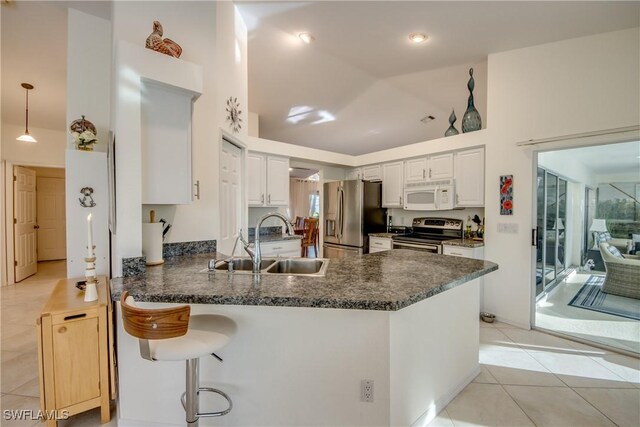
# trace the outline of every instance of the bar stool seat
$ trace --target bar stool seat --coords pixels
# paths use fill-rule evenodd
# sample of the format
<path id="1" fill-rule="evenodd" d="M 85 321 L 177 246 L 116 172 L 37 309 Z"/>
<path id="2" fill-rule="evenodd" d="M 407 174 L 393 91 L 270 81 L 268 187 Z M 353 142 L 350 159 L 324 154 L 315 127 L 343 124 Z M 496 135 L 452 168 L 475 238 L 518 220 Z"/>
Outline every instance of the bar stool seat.
<path id="1" fill-rule="evenodd" d="M 186 305 L 172 308 L 148 309 L 138 307 L 133 297 L 129 296 L 128 292 L 122 292 L 121 301 L 123 324 L 125 331 L 138 339 L 142 358 L 152 361 L 186 361 L 186 389 L 180 399 L 186 412 L 186 422 L 188 427 L 198 427 L 199 417 L 217 417 L 225 415 L 231 411 L 233 404 L 229 396 L 221 390 L 199 386 L 199 358 L 210 354 L 222 362 L 221 358 L 214 353 L 230 342 L 237 329 L 236 324 L 233 320 L 225 316 L 210 314 L 190 316 L 190 307 Z M 228 408 L 221 411 L 199 412 L 199 394 L 202 392 L 216 393 L 228 401 Z"/>
<path id="2" fill-rule="evenodd" d="M 235 332 L 235 323 L 227 317 L 218 315 L 205 314 L 190 316 L 188 329 L 185 335 L 179 337 L 149 341 L 150 355 L 153 360 L 162 361 L 182 361 L 190 359 L 202 357 L 211 354 L 227 345 Z"/>

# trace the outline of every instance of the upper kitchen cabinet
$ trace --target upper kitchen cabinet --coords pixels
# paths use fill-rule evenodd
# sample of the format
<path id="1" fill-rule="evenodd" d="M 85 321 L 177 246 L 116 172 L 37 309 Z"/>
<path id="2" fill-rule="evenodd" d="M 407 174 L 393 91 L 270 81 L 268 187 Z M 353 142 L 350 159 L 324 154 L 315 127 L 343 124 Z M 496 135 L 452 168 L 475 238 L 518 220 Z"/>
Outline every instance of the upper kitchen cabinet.
<path id="1" fill-rule="evenodd" d="M 465 150 L 455 153 L 455 184 L 456 196 L 455 205 L 458 207 L 463 207 L 484 206 L 484 174 L 485 170 L 484 161 L 484 148 L 478 148 L 476 149 Z"/>
<path id="2" fill-rule="evenodd" d="M 192 202 L 193 191 L 191 141 L 192 105 L 198 94 L 190 91 L 143 79 L 141 87 L 141 120 L 142 204 L 188 204 Z"/>
<path id="3" fill-rule="evenodd" d="M 405 184 L 422 183 L 435 180 L 448 179 L 453 178 L 454 172 L 454 157 L 453 153 L 446 153 L 430 156 L 407 160 L 405 162 Z"/>
<path id="4" fill-rule="evenodd" d="M 353 180 L 362 179 L 362 169 L 360 168 L 355 168 L 347 171 L 345 176 L 345 180 Z"/>
<path id="5" fill-rule="evenodd" d="M 270 206 L 287 206 L 289 202 L 289 159 L 284 157 L 274 156 L 251 152 L 247 156 L 248 182 L 248 204 L 253 207 Z"/>
<path id="6" fill-rule="evenodd" d="M 369 165 L 371 166 L 366 166 L 362 168 L 362 179 L 369 181 L 378 181 L 382 180 L 381 165 Z"/>
<path id="7" fill-rule="evenodd" d="M 382 165 L 382 207 L 403 207 L 404 174 L 403 161 L 398 162 L 387 163 Z"/>

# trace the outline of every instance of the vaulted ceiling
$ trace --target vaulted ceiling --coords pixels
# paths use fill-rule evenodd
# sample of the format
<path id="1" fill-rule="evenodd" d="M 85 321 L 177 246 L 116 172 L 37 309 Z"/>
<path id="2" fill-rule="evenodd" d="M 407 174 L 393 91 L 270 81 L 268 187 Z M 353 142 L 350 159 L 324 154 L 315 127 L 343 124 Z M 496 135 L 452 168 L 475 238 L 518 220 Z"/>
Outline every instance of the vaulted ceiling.
<path id="1" fill-rule="evenodd" d="M 475 100 L 481 114 L 486 120 L 486 58 L 492 53 L 632 27 L 640 25 L 640 2 L 419 2 L 384 1 L 376 2 L 349 1 L 331 2 L 243 2 L 237 3 L 249 30 L 249 110 L 260 114 L 260 137 L 349 154 L 359 154 L 441 137 L 448 126 L 447 118 L 454 107 L 458 118 L 457 129 L 466 107 L 468 68 L 474 66 L 476 83 Z M 429 38 L 424 44 L 413 44 L 407 37 L 412 32 L 424 32 Z M 310 32 L 315 38 L 314 42 L 305 45 L 297 36 L 302 32 Z M 425 124 L 419 119 L 431 114 L 436 119 Z"/>

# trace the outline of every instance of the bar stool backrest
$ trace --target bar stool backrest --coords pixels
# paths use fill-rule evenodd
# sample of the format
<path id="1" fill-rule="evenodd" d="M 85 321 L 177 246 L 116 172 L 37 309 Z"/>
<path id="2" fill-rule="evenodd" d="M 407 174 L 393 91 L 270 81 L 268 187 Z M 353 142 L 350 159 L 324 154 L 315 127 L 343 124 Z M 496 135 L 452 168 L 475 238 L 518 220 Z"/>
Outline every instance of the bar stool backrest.
<path id="1" fill-rule="evenodd" d="M 127 333 L 139 339 L 148 340 L 165 339 L 179 337 L 186 334 L 189 326 L 190 306 L 186 305 L 173 308 L 159 309 L 146 309 L 137 307 L 133 298 L 126 291 L 122 293 L 120 301 L 122 310 L 123 326 Z"/>

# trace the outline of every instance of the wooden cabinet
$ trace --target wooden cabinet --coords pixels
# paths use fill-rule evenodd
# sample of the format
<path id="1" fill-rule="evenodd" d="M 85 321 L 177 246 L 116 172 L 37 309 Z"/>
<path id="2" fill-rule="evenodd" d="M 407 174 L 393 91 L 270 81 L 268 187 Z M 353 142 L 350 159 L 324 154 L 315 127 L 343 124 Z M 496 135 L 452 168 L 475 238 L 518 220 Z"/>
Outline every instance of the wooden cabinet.
<path id="1" fill-rule="evenodd" d="M 424 183 L 435 180 L 450 179 L 454 176 L 454 153 L 444 153 L 420 158 L 405 160 L 405 184 Z"/>
<path id="2" fill-rule="evenodd" d="M 192 105 L 195 95 L 194 93 L 145 80 L 141 87 L 141 124 L 142 204 L 191 204 L 194 192 L 192 173 L 191 132 Z"/>
<path id="3" fill-rule="evenodd" d="M 448 255 L 462 257 L 477 259 L 484 259 L 484 247 L 474 247 L 476 248 L 459 246 L 449 245 L 443 244 L 443 254 Z"/>
<path id="4" fill-rule="evenodd" d="M 382 207 L 403 207 L 404 174 L 402 161 L 398 162 L 387 163 L 382 165 Z"/>
<path id="5" fill-rule="evenodd" d="M 273 156 L 260 153 L 251 152 L 247 154 L 248 184 L 247 182 L 248 206 L 255 207 L 287 206 L 289 202 L 289 159 L 285 157 Z"/>
<path id="6" fill-rule="evenodd" d="M 103 424 L 110 420 L 109 400 L 115 398 L 115 381 L 112 322 L 112 307 L 106 278 L 100 276 L 98 286 L 99 300 L 92 302 L 84 302 L 84 294 L 75 288 L 76 279 L 67 279 L 59 281 L 37 321 L 39 367 L 40 381 L 40 400 L 41 410 L 49 413 L 67 411 L 69 415 L 74 415 L 97 407 L 101 407 L 101 420 Z M 58 421 L 50 420 L 48 426 L 56 426 Z"/>
<path id="7" fill-rule="evenodd" d="M 301 257 L 301 239 L 289 239 L 280 241 L 260 242 L 263 259 L 269 257 Z"/>
<path id="8" fill-rule="evenodd" d="M 369 181 L 380 181 L 382 178 L 381 170 L 381 166 L 379 165 L 369 165 L 371 166 L 366 166 L 362 168 L 362 179 Z"/>
<path id="9" fill-rule="evenodd" d="M 348 170 L 345 176 L 345 180 L 353 180 L 362 179 L 362 169 L 358 168 L 353 168 L 355 169 Z"/>
<path id="10" fill-rule="evenodd" d="M 455 184 L 456 196 L 455 205 L 458 207 L 463 207 L 484 206 L 484 174 L 485 170 L 484 163 L 484 148 L 478 148 L 476 149 L 464 150 L 455 153 Z"/>
<path id="11" fill-rule="evenodd" d="M 389 250 L 393 248 L 392 239 L 388 238 L 371 236 L 369 239 L 369 253 L 374 253 Z"/>

